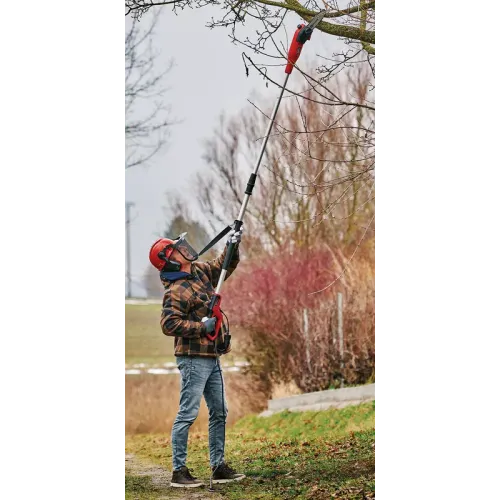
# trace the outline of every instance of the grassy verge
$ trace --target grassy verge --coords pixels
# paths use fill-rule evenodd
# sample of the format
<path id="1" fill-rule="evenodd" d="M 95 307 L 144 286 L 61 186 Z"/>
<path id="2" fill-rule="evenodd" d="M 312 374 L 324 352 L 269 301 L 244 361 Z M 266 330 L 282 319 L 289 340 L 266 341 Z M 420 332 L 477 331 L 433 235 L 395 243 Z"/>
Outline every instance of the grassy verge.
<path id="1" fill-rule="evenodd" d="M 133 305 L 125 304 L 125 362 L 128 366 L 135 364 L 144 363 L 150 366 L 161 366 L 165 363 L 171 362 L 175 362 L 174 350 L 173 347 L 174 341 L 172 337 L 168 337 L 163 334 L 160 327 L 160 319 L 162 306 L 157 304 Z M 238 360 L 243 360 L 242 356 L 238 355 L 238 341 L 233 336 L 232 347 L 232 352 L 223 357 L 223 362 L 227 364 L 232 364 Z"/>
<path id="2" fill-rule="evenodd" d="M 161 305 L 156 304 L 144 305 L 129 305 L 125 304 L 125 353 L 126 357 L 125 362 L 128 364 L 141 363 L 147 363 L 151 365 L 175 361 L 173 350 L 173 338 L 168 338 L 162 334 L 160 326 Z"/>
<path id="3" fill-rule="evenodd" d="M 263 419 L 252 416 L 246 417 L 227 430 L 226 455 L 230 464 L 248 476 L 241 482 L 217 487 L 221 497 L 233 500 L 312 499 L 364 500 L 374 498 L 374 402 L 337 410 L 329 410 L 320 412 L 284 413 Z M 170 470 L 171 464 L 171 452 L 168 434 L 154 435 L 130 435 L 126 441 L 126 451 Z M 205 480 L 209 478 L 207 433 L 193 433 L 190 437 L 188 466 L 193 469 L 194 475 Z M 170 489 L 154 487 L 147 479 L 134 479 L 130 476 L 126 484 L 127 498 L 149 499 L 164 498 L 178 498 L 179 492 Z"/>

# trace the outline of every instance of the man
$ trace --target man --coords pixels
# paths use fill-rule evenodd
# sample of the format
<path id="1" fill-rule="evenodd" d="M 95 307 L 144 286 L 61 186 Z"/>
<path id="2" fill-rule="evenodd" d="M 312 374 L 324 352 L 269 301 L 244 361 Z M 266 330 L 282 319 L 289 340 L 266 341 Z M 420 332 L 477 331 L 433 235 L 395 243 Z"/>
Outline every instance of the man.
<path id="1" fill-rule="evenodd" d="M 160 272 L 160 277 L 165 288 L 162 313 L 160 322 L 163 334 L 174 337 L 174 350 L 181 378 L 180 406 L 172 431 L 173 472 L 171 486 L 176 487 L 202 487 L 202 482 L 193 477 L 186 466 L 188 433 L 198 414 L 202 396 L 204 396 L 209 410 L 209 438 L 210 460 L 213 483 L 222 483 L 240 480 L 245 477 L 227 465 L 224 460 L 225 428 L 227 413 L 227 402 L 224 396 L 224 386 L 219 356 L 230 351 L 230 345 L 225 345 L 221 334 L 213 342 L 206 337 L 207 333 L 212 335 L 215 330 L 216 318 L 207 318 L 209 304 L 220 276 L 228 244 L 232 242 L 236 245 L 225 279 L 229 277 L 235 269 L 239 261 L 238 245 L 241 240 L 241 230 L 236 233 L 234 229 L 230 232 L 224 252 L 216 259 L 208 262 L 197 262 L 198 255 L 187 241 L 184 234 L 175 240 L 163 238 L 154 243 L 150 251 L 150 261 Z"/>

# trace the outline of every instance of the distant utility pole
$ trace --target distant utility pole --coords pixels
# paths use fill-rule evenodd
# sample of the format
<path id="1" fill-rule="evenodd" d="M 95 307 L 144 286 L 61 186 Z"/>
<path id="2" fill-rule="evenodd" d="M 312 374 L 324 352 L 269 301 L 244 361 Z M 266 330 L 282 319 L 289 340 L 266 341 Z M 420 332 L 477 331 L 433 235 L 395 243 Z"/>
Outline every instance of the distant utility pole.
<path id="1" fill-rule="evenodd" d="M 131 219 L 130 214 L 130 210 L 135 204 L 131 202 L 126 202 L 126 269 L 127 285 L 126 298 L 132 298 L 131 291 L 131 261 L 130 256 L 131 252 L 130 235 L 130 225 Z"/>

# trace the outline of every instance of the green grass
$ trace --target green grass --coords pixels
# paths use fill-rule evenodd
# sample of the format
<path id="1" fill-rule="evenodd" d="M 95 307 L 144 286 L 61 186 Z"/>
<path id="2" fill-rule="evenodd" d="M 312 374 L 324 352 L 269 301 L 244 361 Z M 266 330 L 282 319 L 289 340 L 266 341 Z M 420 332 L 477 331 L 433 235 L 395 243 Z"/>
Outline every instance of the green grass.
<path id="1" fill-rule="evenodd" d="M 173 337 L 168 337 L 163 334 L 160 325 L 161 310 L 162 306 L 159 304 L 153 304 L 137 305 L 125 304 L 125 363 L 128 365 L 143 363 L 151 366 L 158 365 L 169 362 L 175 362 L 173 343 L 174 343 Z M 232 352 L 224 356 L 223 361 L 231 365 L 236 360 L 244 359 L 238 355 L 238 347 L 237 340 L 233 336 L 232 345 Z"/>
<path id="2" fill-rule="evenodd" d="M 232 428 L 233 432 L 243 431 L 259 438 L 264 436 L 268 439 L 279 440 L 283 439 L 285 431 L 287 439 L 300 439 L 304 437 L 311 439 L 322 439 L 326 434 L 330 438 L 340 438 L 352 431 L 374 428 L 374 402 L 356 406 L 349 406 L 339 410 L 332 409 L 327 411 L 309 412 L 282 412 L 266 418 L 261 418 L 255 415 L 248 416 L 238 421 Z"/>
<path id="3" fill-rule="evenodd" d="M 167 337 L 162 333 L 160 325 L 161 305 L 157 304 L 137 305 L 131 305 L 125 304 L 125 361 L 127 364 L 142 363 L 152 365 L 175 361 L 173 350 L 173 338 Z"/>
<path id="4" fill-rule="evenodd" d="M 161 489 L 154 485 L 150 476 L 145 476 L 125 475 L 125 496 L 126 500 L 146 500 L 158 498 L 158 496 L 161 492 Z"/>
<path id="5" fill-rule="evenodd" d="M 287 412 L 267 418 L 246 417 L 227 430 L 226 457 L 230 464 L 248 476 L 241 482 L 218 486 L 218 492 L 226 499 L 236 500 L 315 499 L 361 500 L 374 498 L 374 424 L 375 406 L 372 402 L 339 410 L 328 410 L 320 412 L 291 413 Z M 170 435 L 137 435 L 127 437 L 126 445 L 127 452 L 170 469 L 171 461 Z M 209 476 L 207 436 L 204 432 L 190 435 L 188 465 L 196 476 L 207 481 Z M 150 489 L 148 498 L 177 498 L 178 492 L 166 489 L 159 493 Z M 130 479 L 126 491 L 131 494 L 131 487 L 140 488 Z"/>

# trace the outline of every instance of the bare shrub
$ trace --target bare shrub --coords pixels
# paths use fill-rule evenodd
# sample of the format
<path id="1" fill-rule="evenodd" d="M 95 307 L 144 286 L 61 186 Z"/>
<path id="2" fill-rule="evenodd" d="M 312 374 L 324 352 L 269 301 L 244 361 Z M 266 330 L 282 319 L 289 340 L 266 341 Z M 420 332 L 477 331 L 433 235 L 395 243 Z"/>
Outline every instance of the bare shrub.
<path id="1" fill-rule="evenodd" d="M 300 250 L 263 259 L 242 263 L 238 283 L 228 282 L 226 294 L 231 299 L 225 304 L 229 314 L 238 317 L 239 324 L 248 332 L 242 341 L 245 345 L 245 351 L 256 372 L 271 384 L 276 384 L 293 382 L 304 392 L 323 390 L 335 385 L 341 374 L 341 362 L 337 331 L 337 318 L 336 295 L 340 290 L 344 297 L 344 367 L 342 375 L 348 384 L 363 383 L 374 378 L 374 270 L 370 250 L 358 254 L 356 265 L 346 268 L 348 260 L 340 250 L 323 249 L 314 251 Z M 310 294 L 327 286 L 338 279 L 336 283 L 318 294 Z M 304 310 L 307 310 L 307 333 L 304 327 Z"/>

